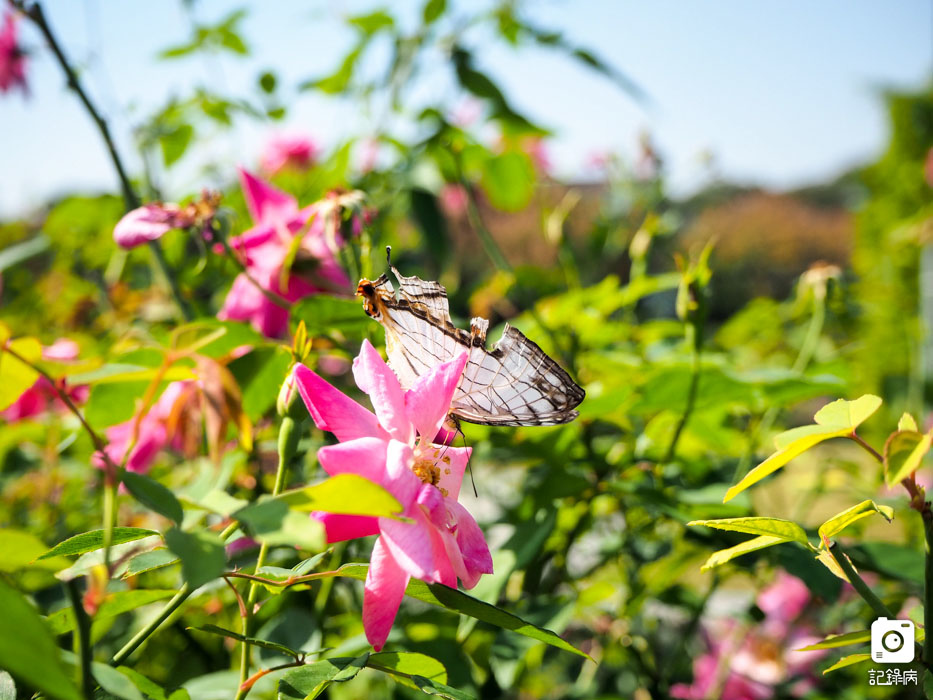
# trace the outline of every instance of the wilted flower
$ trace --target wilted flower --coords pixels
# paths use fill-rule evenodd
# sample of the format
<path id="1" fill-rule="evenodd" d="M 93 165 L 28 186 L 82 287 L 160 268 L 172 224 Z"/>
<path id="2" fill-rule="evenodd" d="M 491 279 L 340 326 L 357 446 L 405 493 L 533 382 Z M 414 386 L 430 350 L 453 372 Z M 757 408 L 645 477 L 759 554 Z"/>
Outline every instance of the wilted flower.
<path id="1" fill-rule="evenodd" d="M 298 135 L 283 135 L 279 134 L 272 137 L 267 143 L 261 157 L 261 167 L 264 172 L 271 175 L 287 167 L 300 170 L 304 170 L 313 165 L 319 153 L 319 148 L 309 137 Z"/>
<path id="2" fill-rule="evenodd" d="M 205 229 L 209 228 L 219 202 L 219 195 L 205 192 L 200 200 L 185 206 L 171 203 L 150 203 L 137 208 L 124 215 L 114 228 L 114 240 L 120 246 L 128 249 L 159 238 L 172 229 L 194 227 Z"/>
<path id="3" fill-rule="evenodd" d="M 18 41 L 18 31 L 15 17 L 10 11 L 4 14 L 3 24 L 0 28 L 0 92 L 8 92 L 18 85 L 25 93 L 27 89 L 25 74 L 26 55 Z"/>
<path id="4" fill-rule="evenodd" d="M 327 474 L 354 473 L 381 485 L 398 498 L 408 522 L 393 519 L 318 513 L 331 542 L 378 534 L 365 585 L 363 621 L 368 640 L 377 651 L 384 645 L 410 577 L 456 587 L 458 577 L 466 588 L 473 588 L 483 573 L 492 573 L 492 560 L 485 539 L 475 520 L 457 500 L 471 448 L 446 447 L 435 440 L 445 421 L 453 393 L 460 380 L 467 357 L 466 352 L 421 377 L 411 390 L 403 390 L 395 374 L 367 340 L 352 365 L 357 385 L 372 398 L 375 414 L 353 401 L 301 364 L 296 369 L 297 386 L 317 427 L 333 433 L 341 443 L 319 449 L 318 458 Z"/>
<path id="5" fill-rule="evenodd" d="M 49 380 L 40 375 L 31 387 L 24 392 L 16 401 L 0 413 L 0 417 L 9 422 L 26 419 L 44 412 L 53 407 L 57 410 L 68 410 Z M 79 347 L 72 339 L 60 338 L 53 345 L 42 348 L 42 358 L 47 361 L 64 363 L 76 360 L 79 353 Z M 90 391 L 86 385 L 68 386 L 65 379 L 60 379 L 58 388 L 67 393 L 68 397 L 76 404 L 84 403 Z"/>
<path id="6" fill-rule="evenodd" d="M 790 680 L 798 680 L 790 689 L 794 696 L 805 694 L 813 687 L 812 665 L 825 655 L 826 651 L 797 651 L 802 647 L 815 643 L 820 639 L 801 616 L 812 597 L 804 583 L 795 577 L 781 571 L 774 582 L 759 593 L 756 603 L 766 617 L 752 628 L 732 619 L 710 621 L 706 630 L 711 639 L 709 651 L 695 659 L 693 684 L 676 684 L 671 689 L 671 696 L 685 700 L 704 700 L 712 696 L 725 700 L 764 700 L 773 696 L 775 686 Z"/>
<path id="7" fill-rule="evenodd" d="M 254 327 L 268 337 L 280 337 L 288 329 L 288 304 L 323 290 L 345 290 L 349 285 L 349 280 L 337 263 L 334 252 L 343 242 L 331 217 L 341 215 L 334 202 L 325 199 L 300 210 L 294 198 L 241 169 L 241 183 L 254 226 L 229 242 L 232 249 L 243 256 L 245 271 L 236 278 L 218 315 L 221 319 L 250 321 Z"/>

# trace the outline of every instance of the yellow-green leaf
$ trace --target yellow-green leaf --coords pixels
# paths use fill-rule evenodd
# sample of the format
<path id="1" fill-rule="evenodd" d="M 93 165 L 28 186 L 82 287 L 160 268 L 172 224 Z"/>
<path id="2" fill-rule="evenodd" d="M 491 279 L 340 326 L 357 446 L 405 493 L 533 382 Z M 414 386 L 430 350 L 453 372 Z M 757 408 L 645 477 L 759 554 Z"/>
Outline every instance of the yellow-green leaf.
<path id="1" fill-rule="evenodd" d="M 382 517 L 396 516 L 404 510 L 392 494 L 376 483 L 355 474 L 346 473 L 333 476 L 318 484 L 282 494 L 276 499 L 284 502 L 292 509 L 303 512 L 318 511 L 351 515 Z"/>
<path id="2" fill-rule="evenodd" d="M 759 536 L 735 546 L 714 552 L 707 560 L 701 568 L 701 571 L 707 571 L 723 564 L 741 555 L 788 541 L 782 537 L 764 536 Z"/>
<path id="3" fill-rule="evenodd" d="M 805 532 L 799 525 L 791 521 L 776 518 L 758 517 L 741 517 L 713 520 L 700 520 L 688 522 L 688 526 L 704 526 L 722 530 L 732 531 L 780 538 L 785 541 L 795 541 L 804 544 L 809 544 Z"/>
<path id="4" fill-rule="evenodd" d="M 797 651 L 814 651 L 867 643 L 871 640 L 871 630 L 861 630 L 839 635 L 830 635 L 821 641 L 796 650 Z M 915 641 L 919 642 L 924 640 L 924 630 L 921 628 L 916 628 Z"/>
<path id="5" fill-rule="evenodd" d="M 868 394 L 853 401 L 838 400 L 826 405 L 813 416 L 816 424 L 794 429 L 776 437 L 774 441 L 779 450 L 750 471 L 735 485 L 728 490 L 722 502 L 727 502 L 737 495 L 783 466 L 796 457 L 818 444 L 831 438 L 848 436 L 859 425 L 880 407 L 882 400 L 876 396 Z"/>
<path id="6" fill-rule="evenodd" d="M 12 404 L 28 389 L 33 385 L 39 375 L 34 369 L 13 356 L 7 352 L 0 352 L 0 410 L 4 410 Z M 8 347 L 22 357 L 28 362 L 35 363 L 40 361 L 42 349 L 38 340 L 34 338 L 20 338 L 8 342 Z"/>
<path id="7" fill-rule="evenodd" d="M 831 552 L 827 549 L 821 549 L 815 558 L 823 564 L 830 572 L 843 581 L 848 583 L 849 580 L 845 573 L 836 561 Z M 848 555 L 842 554 L 844 555 L 848 559 Z M 851 561 L 849 558 L 849 562 L 851 565 Z"/>
<path id="8" fill-rule="evenodd" d="M 831 538 L 853 523 L 874 513 L 878 513 L 890 522 L 894 515 L 893 510 L 890 506 L 878 505 L 871 500 L 866 500 L 834 516 L 823 523 L 819 529 L 819 534 L 822 540 Z"/>
<path id="9" fill-rule="evenodd" d="M 899 430 L 891 435 L 885 443 L 884 452 L 884 459 L 886 483 L 890 486 L 895 485 L 912 474 L 920 465 L 924 457 L 933 444 L 933 430 L 924 434 L 911 430 Z"/>
<path id="10" fill-rule="evenodd" d="M 913 416 L 906 412 L 904 412 L 898 422 L 898 431 L 918 431 L 919 429 L 917 424 Z"/>
<path id="11" fill-rule="evenodd" d="M 823 671 L 824 675 L 833 671 L 849 666 L 870 660 L 871 656 L 867 653 L 860 653 L 847 656 L 844 657 L 828 668 Z"/>

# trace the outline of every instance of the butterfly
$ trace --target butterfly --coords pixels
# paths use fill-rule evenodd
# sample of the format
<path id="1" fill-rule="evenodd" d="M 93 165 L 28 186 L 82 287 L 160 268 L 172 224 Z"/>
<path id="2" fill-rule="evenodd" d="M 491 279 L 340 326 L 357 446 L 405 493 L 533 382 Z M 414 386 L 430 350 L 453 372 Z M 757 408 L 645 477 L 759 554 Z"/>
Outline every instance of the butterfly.
<path id="1" fill-rule="evenodd" d="M 477 424 L 500 426 L 545 426 L 570 422 L 580 414 L 575 410 L 586 394 L 562 368 L 537 345 L 512 326 L 506 324 L 501 338 L 491 351 L 486 349 L 486 342 L 489 320 L 473 317 L 469 331 L 455 327 L 450 317 L 446 289 L 438 282 L 403 276 L 390 264 L 390 269 L 399 282 L 399 290 L 395 289 L 386 273 L 374 281 L 361 279 L 356 294 L 364 298 L 364 311 L 384 327 L 389 364 L 405 388 L 409 387 L 435 367 L 466 351 L 469 355 L 460 383 L 453 396 L 450 413 L 454 418 Z"/>

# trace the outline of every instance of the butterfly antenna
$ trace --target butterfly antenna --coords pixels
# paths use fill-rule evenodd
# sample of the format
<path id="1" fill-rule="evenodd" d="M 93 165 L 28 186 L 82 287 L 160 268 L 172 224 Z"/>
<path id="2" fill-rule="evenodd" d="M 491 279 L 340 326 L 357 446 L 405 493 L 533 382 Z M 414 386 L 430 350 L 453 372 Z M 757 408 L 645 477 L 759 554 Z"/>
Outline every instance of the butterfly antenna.
<path id="1" fill-rule="evenodd" d="M 387 263 L 388 267 L 392 268 L 391 254 L 391 250 L 392 250 L 390 245 L 386 245 L 386 255 Z"/>
<path id="2" fill-rule="evenodd" d="M 469 471 L 472 486 L 474 494 L 474 497 L 478 498 L 478 492 L 476 486 L 471 462 L 472 456 L 471 454 L 468 458 L 467 468 Z M 458 423 L 457 430 L 463 438 L 464 447 L 467 447 L 465 434 L 460 428 Z"/>

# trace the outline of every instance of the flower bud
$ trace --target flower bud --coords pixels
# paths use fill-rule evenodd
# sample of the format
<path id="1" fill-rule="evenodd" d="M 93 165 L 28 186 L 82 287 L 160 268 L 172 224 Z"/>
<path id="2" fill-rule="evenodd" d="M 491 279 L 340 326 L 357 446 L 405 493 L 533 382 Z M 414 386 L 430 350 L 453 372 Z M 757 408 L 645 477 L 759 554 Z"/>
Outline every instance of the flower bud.
<path id="1" fill-rule="evenodd" d="M 276 405 L 277 412 L 280 417 L 289 417 L 299 424 L 305 421 L 309 416 L 308 410 L 300 396 L 295 380 L 294 371 L 295 364 L 290 369 L 287 376 L 280 389 L 277 400 Z"/>

